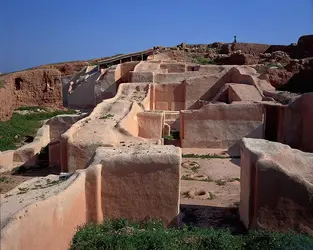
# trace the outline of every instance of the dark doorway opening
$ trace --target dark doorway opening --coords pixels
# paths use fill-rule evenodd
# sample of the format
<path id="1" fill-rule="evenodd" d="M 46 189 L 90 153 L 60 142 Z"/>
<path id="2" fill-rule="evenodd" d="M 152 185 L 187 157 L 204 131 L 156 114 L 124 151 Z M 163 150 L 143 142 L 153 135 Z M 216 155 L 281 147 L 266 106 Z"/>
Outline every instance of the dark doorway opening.
<path id="1" fill-rule="evenodd" d="M 21 83 L 23 83 L 23 82 L 22 78 L 19 77 L 15 79 L 15 88 L 16 90 L 20 90 L 21 88 Z"/>

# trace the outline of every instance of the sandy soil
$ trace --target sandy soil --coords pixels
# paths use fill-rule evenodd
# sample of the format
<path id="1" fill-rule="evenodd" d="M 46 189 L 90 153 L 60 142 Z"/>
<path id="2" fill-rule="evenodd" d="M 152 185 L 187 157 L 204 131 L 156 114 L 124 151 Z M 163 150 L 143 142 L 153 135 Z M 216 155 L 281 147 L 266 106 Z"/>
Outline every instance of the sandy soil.
<path id="1" fill-rule="evenodd" d="M 238 209 L 240 198 L 240 159 L 230 158 L 221 159 L 217 158 L 202 159 L 198 158 L 183 158 L 182 165 L 181 198 L 181 214 L 183 223 L 190 225 L 203 227 L 227 228 L 233 231 L 240 231 L 244 230 L 239 218 Z M 195 151 L 190 151 L 187 153 L 195 153 Z"/>
<path id="2" fill-rule="evenodd" d="M 18 165 L 14 167 L 16 167 L 20 169 L 20 171 L 15 173 L 14 172 L 13 170 L 0 173 L 0 194 L 4 194 L 18 186 L 22 183 L 31 179 L 35 177 L 42 177 L 47 176 L 50 174 L 54 174 L 58 175 L 61 171 L 60 167 L 39 167 L 24 169 Z"/>
<path id="3" fill-rule="evenodd" d="M 11 190 L 22 183 L 28 180 L 34 178 L 30 176 L 18 176 L 12 175 L 11 171 L 7 171 L 7 172 L 0 173 L 0 194 L 4 194 Z"/>

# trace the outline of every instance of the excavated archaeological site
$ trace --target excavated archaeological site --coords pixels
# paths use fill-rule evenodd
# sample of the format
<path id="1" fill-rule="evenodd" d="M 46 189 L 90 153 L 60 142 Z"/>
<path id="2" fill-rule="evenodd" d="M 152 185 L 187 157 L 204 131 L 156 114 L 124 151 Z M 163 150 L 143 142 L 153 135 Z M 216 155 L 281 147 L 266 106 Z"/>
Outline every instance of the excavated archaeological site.
<path id="1" fill-rule="evenodd" d="M 100 223 L 106 218 L 125 218 L 135 222 L 148 218 L 161 219 L 165 225 L 196 225 L 202 227 L 229 228 L 233 230 L 263 229 L 287 232 L 289 230 L 313 234 L 313 93 L 291 93 L 277 90 L 272 78 L 286 74 L 286 69 L 279 66 L 267 66 L 278 58 L 288 58 L 285 66 L 294 67 L 288 77 L 311 70 L 313 59 L 302 59 L 313 55 L 313 50 L 303 49 L 302 44 L 313 36 L 301 38 L 297 45 L 273 48 L 268 53 L 269 47 L 245 44 L 211 45 L 211 59 L 217 62 L 230 62 L 205 65 L 179 58 L 183 54 L 200 51 L 202 46 L 191 46 L 183 44 L 174 49 L 157 48 L 147 51 L 98 61 L 95 66 L 80 65 L 79 69 L 68 74 L 53 68 L 39 68 L 3 76 L 4 87 L 0 88 L 1 103 L 10 103 L 7 109 L 1 108 L 1 120 L 9 120 L 14 109 L 23 105 L 64 106 L 80 110 L 78 114 L 57 116 L 44 122 L 33 141 L 17 149 L 0 152 L 0 171 L 7 173 L 20 165 L 26 170 L 37 164 L 43 148 L 47 149 L 50 174 L 32 176 L 12 189 L 1 193 L 1 249 L 67 249 L 78 227 L 86 223 Z M 31 82 L 39 83 L 31 86 L 42 90 L 37 91 L 24 87 Z M 267 72 L 261 72 L 260 68 L 268 67 Z M 217 54 L 218 48 L 227 52 Z"/>

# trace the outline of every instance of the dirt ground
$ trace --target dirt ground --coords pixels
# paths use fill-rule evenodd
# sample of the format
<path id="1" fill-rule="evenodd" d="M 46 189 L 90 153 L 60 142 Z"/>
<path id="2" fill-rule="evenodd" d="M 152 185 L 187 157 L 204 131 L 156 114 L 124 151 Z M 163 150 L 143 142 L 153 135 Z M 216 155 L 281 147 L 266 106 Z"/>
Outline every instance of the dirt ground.
<path id="1" fill-rule="evenodd" d="M 183 158 L 182 164 L 181 191 L 181 214 L 182 222 L 188 225 L 202 227 L 227 228 L 234 232 L 241 232 L 245 230 L 240 221 L 238 208 L 240 199 L 240 159 L 234 158 L 209 158 L 205 159 L 197 158 Z"/>
<path id="2" fill-rule="evenodd" d="M 12 175 L 11 171 L 7 171 L 7 172 L 0 173 L 0 194 L 4 194 L 16 187 L 22 183 L 34 177 L 29 176 L 24 176 L 18 175 L 20 176 Z"/>
<path id="3" fill-rule="evenodd" d="M 22 183 L 31 179 L 35 177 L 44 177 L 49 175 L 52 174 L 58 175 L 60 172 L 60 168 L 56 167 L 39 167 L 35 168 L 31 168 L 27 170 L 22 171 L 18 173 L 12 174 L 15 172 L 13 171 L 8 171 L 1 173 L 0 174 L 0 194 L 4 194 L 18 186 Z"/>

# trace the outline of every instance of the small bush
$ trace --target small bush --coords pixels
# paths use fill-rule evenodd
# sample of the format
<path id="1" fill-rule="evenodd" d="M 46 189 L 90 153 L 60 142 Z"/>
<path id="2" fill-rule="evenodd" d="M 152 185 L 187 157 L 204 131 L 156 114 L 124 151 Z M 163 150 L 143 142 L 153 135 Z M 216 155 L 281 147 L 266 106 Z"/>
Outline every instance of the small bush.
<path id="1" fill-rule="evenodd" d="M 180 132 L 178 131 L 171 131 L 169 136 L 164 136 L 163 138 L 167 140 L 179 140 L 180 138 Z"/>
<path id="2" fill-rule="evenodd" d="M 263 74 L 267 73 L 268 69 L 270 69 L 272 67 L 277 67 L 279 69 L 284 69 L 284 68 L 286 64 L 282 65 L 283 64 L 279 64 L 271 63 L 272 64 L 268 64 L 263 66 L 256 66 L 254 67 L 257 72 L 257 73 L 262 74 Z"/>
<path id="3" fill-rule="evenodd" d="M 196 63 L 202 65 L 206 65 L 215 64 L 217 63 L 213 60 L 209 58 L 207 58 L 202 55 L 197 55 L 193 56 L 193 58 L 194 63 Z"/>
<path id="4" fill-rule="evenodd" d="M 9 183 L 9 179 L 5 176 L 1 176 L 3 177 L 0 177 L 0 183 Z"/>
<path id="5" fill-rule="evenodd" d="M 118 220 L 107 220 L 98 226 L 93 224 L 80 227 L 72 240 L 70 250 L 83 250 L 118 249 L 133 250 L 137 249 L 144 250 L 157 250 L 161 249 L 168 250 L 199 250 L 203 249 L 222 250 L 295 250 L 301 249 L 306 250 L 313 249 L 313 237 L 305 235 L 287 234 L 272 232 L 254 232 L 244 235 L 232 235 L 228 230 L 221 230 L 187 227 L 182 229 L 172 228 L 164 228 L 161 222 L 149 220 L 141 223 L 131 223 L 122 219 Z"/>
<path id="6" fill-rule="evenodd" d="M 173 136 L 171 135 L 167 136 L 162 137 L 167 140 L 175 140 Z"/>

